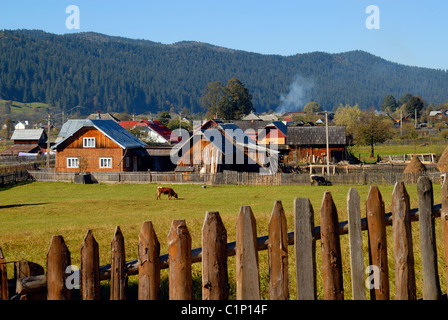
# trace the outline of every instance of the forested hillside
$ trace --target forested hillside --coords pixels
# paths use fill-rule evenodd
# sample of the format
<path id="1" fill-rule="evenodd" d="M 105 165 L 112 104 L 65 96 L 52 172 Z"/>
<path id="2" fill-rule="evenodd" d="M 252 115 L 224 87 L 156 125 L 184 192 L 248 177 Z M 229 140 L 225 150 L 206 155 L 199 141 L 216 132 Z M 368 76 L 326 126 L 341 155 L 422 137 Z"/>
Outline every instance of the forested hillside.
<path id="1" fill-rule="evenodd" d="M 0 31 L 0 98 L 26 102 L 40 101 L 68 110 L 78 105 L 84 106 L 86 112 L 103 111 L 137 113 L 153 113 L 172 108 L 179 110 L 184 107 L 193 112 L 201 112 L 200 98 L 208 83 L 217 80 L 225 83 L 235 75 L 249 90 L 253 97 L 252 103 L 258 112 L 277 109 L 281 103 L 281 97 L 288 94 L 292 82 L 299 76 L 301 80 L 297 85 L 305 85 L 300 102 L 288 108 L 303 108 L 304 102 L 315 101 L 330 111 L 335 105 L 359 103 L 362 108 L 381 105 L 386 94 L 392 93 L 397 98 L 408 92 L 414 95 L 420 95 L 429 103 L 440 103 L 448 100 L 448 73 L 445 71 L 399 65 L 361 51 L 332 54 L 318 52 L 291 56 L 265 55 L 228 49 L 197 42 L 183 42 L 167 45 L 144 40 L 135 40 L 92 33 L 57 35 L 34 30 L 23 30 L 9 31 Z"/>

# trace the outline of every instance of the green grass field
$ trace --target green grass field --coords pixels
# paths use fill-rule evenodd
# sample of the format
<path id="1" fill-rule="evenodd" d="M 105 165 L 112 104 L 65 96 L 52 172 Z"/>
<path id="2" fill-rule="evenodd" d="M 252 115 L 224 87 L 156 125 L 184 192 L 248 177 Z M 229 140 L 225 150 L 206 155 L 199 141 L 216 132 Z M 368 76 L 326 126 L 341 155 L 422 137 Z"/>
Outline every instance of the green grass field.
<path id="1" fill-rule="evenodd" d="M 236 241 L 236 221 L 241 205 L 250 205 L 256 219 L 258 236 L 266 235 L 270 216 L 275 200 L 281 200 L 288 220 L 288 231 L 293 231 L 293 201 L 295 197 L 309 197 L 315 212 L 315 226 L 320 225 L 319 213 L 324 191 L 331 191 L 337 208 L 340 221 L 347 220 L 346 199 L 349 186 L 312 187 L 308 186 L 208 186 L 204 189 L 199 185 L 176 185 L 172 186 L 179 195 L 179 200 L 156 200 L 156 184 L 105 184 L 81 185 L 59 182 L 34 182 L 0 190 L 0 244 L 7 261 L 29 260 L 45 266 L 46 255 L 52 234 L 62 234 L 71 253 L 72 264 L 80 265 L 80 247 L 87 230 L 91 228 L 99 245 L 101 266 L 110 263 L 110 245 L 116 225 L 119 225 L 125 238 L 127 260 L 133 260 L 137 258 L 138 235 L 143 221 L 152 220 L 161 246 L 161 254 L 167 253 L 167 236 L 173 219 L 185 219 L 192 238 L 192 248 L 201 247 L 201 231 L 206 211 L 219 211 L 228 233 L 228 242 Z M 343 258 L 345 299 L 351 299 L 348 236 L 344 235 L 341 239 Z M 418 223 L 413 223 L 413 234 L 418 294 L 421 298 L 421 271 L 418 229 Z M 268 258 L 265 250 L 260 255 L 260 279 L 263 298 L 268 298 Z M 445 290 L 445 269 L 440 222 L 437 218 L 438 261 L 442 290 Z M 395 290 L 394 285 L 393 253 L 391 228 L 388 228 L 388 238 L 389 269 L 392 297 Z M 289 246 L 289 266 L 291 299 L 295 298 L 295 276 L 293 246 Z M 319 240 L 316 245 L 317 253 L 318 298 L 323 299 L 320 245 Z M 229 257 L 229 278 L 231 282 L 231 298 L 235 298 L 235 258 Z M 195 298 L 200 298 L 200 263 L 193 265 Z M 390 211 L 390 203 L 393 186 L 379 186 L 385 202 L 386 212 Z M 369 186 L 357 186 L 362 202 L 362 215 L 365 216 L 365 200 L 369 190 Z M 410 195 L 412 209 L 418 206 L 415 185 L 411 185 L 406 187 Z M 166 269 L 162 271 L 162 297 L 166 298 L 168 273 Z M 368 266 L 367 241 L 367 233 L 363 231 L 364 239 L 364 263 Z M 440 184 L 434 185 L 435 203 L 440 203 Z M 136 276 L 131 276 L 129 289 L 135 291 Z M 8 274 L 12 277 L 12 268 L 9 264 Z"/>

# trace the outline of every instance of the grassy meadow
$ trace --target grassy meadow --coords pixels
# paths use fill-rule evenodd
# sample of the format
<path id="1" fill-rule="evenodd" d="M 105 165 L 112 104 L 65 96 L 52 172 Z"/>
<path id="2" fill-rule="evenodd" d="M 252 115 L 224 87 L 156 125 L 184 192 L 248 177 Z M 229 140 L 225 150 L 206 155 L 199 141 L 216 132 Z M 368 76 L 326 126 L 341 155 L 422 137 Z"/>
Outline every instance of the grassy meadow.
<path id="1" fill-rule="evenodd" d="M 349 186 L 314 187 L 306 186 L 224 186 L 178 185 L 172 186 L 179 195 L 179 200 L 170 200 L 164 195 L 162 200 L 156 200 L 157 184 L 107 184 L 79 185 L 61 182 L 33 182 L 0 189 L 0 244 L 7 261 L 29 260 L 45 266 L 46 256 L 51 236 L 57 234 L 62 234 L 71 253 L 72 264 L 80 265 L 80 247 L 87 230 L 91 228 L 99 246 L 101 266 L 110 263 L 110 245 L 116 226 L 120 226 L 125 239 L 127 261 L 137 259 L 138 234 L 144 220 L 152 220 L 161 246 L 161 254 L 167 253 L 167 236 L 173 219 L 185 219 L 192 238 L 192 248 L 201 247 L 201 231 L 206 211 L 219 211 L 228 233 L 228 242 L 236 241 L 236 222 L 240 207 L 244 205 L 250 205 L 256 219 L 258 236 L 266 235 L 270 216 L 275 200 L 281 200 L 288 220 L 288 231 L 293 231 L 293 201 L 295 197 L 309 197 L 315 212 L 315 226 L 320 225 L 319 214 L 324 191 L 330 191 L 336 204 L 340 221 L 347 220 L 346 199 Z M 341 239 L 345 299 L 351 299 L 351 288 L 348 235 L 342 235 Z M 413 233 L 418 297 L 422 297 L 422 274 L 420 258 L 418 223 L 413 222 Z M 440 219 L 436 219 L 438 250 L 439 275 L 443 292 L 445 290 L 445 269 Z M 268 258 L 265 250 L 259 256 L 262 298 L 268 299 Z M 395 291 L 392 237 L 391 228 L 388 228 L 389 273 L 392 299 Z M 289 266 L 291 299 L 296 298 L 293 246 L 289 246 Z M 323 299 L 320 240 L 316 242 L 317 256 L 318 299 Z M 201 298 L 200 263 L 193 264 L 194 292 L 196 300 Z M 235 298 L 235 257 L 229 257 L 229 277 L 231 288 L 231 298 Z M 393 186 L 379 186 L 385 202 L 386 212 L 390 212 L 390 205 Z M 365 201 L 369 190 L 369 186 L 356 186 L 362 201 L 362 216 L 365 216 Z M 412 209 L 418 206 L 416 185 L 408 185 L 407 190 L 410 195 Z M 162 298 L 167 298 L 168 272 L 166 268 L 162 273 Z M 137 276 L 130 276 L 129 281 L 129 291 L 136 292 Z M 363 232 L 365 265 L 368 266 L 367 241 L 367 233 Z M 440 184 L 434 184 L 435 203 L 440 203 Z M 104 292 L 107 299 L 107 282 L 103 282 Z M 12 266 L 8 265 L 8 275 L 12 277 Z"/>

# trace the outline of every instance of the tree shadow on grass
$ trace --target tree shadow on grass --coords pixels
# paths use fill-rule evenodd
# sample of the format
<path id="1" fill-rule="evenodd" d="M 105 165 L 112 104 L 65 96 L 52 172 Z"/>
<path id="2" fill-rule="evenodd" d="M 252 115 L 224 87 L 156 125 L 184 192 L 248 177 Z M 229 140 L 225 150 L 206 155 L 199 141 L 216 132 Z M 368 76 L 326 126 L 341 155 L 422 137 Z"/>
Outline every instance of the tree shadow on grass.
<path id="1" fill-rule="evenodd" d="M 29 204 L 16 204 L 6 205 L 0 206 L 0 209 L 14 208 L 18 207 L 35 206 L 49 204 L 47 203 L 33 203 Z"/>

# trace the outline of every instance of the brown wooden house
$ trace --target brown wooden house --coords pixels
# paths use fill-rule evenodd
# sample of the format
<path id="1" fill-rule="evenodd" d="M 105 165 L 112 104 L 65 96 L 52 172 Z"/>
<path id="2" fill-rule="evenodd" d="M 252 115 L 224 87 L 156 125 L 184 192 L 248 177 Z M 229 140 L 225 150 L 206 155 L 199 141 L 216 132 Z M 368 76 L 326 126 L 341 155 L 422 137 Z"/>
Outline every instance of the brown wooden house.
<path id="1" fill-rule="evenodd" d="M 227 124 L 206 122 L 202 129 L 197 131 L 184 143 L 177 146 L 177 154 L 179 158 L 177 162 L 176 172 L 189 172 L 212 173 L 221 172 L 225 170 L 229 170 L 243 172 L 255 172 L 259 171 L 263 168 L 269 171 L 270 163 L 268 157 L 272 155 L 276 155 L 277 151 L 264 148 L 256 145 L 256 142 L 244 133 L 239 127 L 234 124 Z"/>
<path id="2" fill-rule="evenodd" d="M 284 162 L 324 163 L 326 160 L 327 149 L 326 151 L 326 126 L 301 126 L 299 127 L 288 127 L 286 142 L 289 148 L 289 154 L 284 158 Z M 347 159 L 346 148 L 347 140 L 345 126 L 328 126 L 328 132 L 330 161 L 338 162 Z"/>
<path id="3" fill-rule="evenodd" d="M 56 171 L 78 172 L 82 171 L 91 172 L 112 172 L 135 171 L 147 170 L 147 158 L 148 154 L 144 149 L 146 144 L 141 141 L 117 123 L 111 120 L 86 120 L 82 125 L 76 128 L 60 141 L 52 148 L 56 150 Z"/>
<path id="4" fill-rule="evenodd" d="M 45 152 L 47 147 L 47 135 L 44 129 L 16 129 L 11 137 L 14 142 L 12 146 L 0 152 L 0 155 L 15 156 L 22 154 L 36 154 L 41 152 Z"/>

